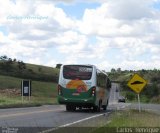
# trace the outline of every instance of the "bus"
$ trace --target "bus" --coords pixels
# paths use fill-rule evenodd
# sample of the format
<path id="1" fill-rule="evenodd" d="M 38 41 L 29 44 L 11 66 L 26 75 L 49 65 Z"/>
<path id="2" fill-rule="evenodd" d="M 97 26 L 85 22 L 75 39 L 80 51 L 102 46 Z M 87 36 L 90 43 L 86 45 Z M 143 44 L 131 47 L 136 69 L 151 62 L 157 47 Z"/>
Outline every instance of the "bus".
<path id="1" fill-rule="evenodd" d="M 62 65 L 60 69 L 58 85 L 58 103 L 66 105 L 66 110 L 69 111 L 75 111 L 78 107 L 79 109 L 86 108 L 91 108 L 95 111 L 100 111 L 101 109 L 106 110 L 108 104 L 110 91 L 111 86 L 111 82 L 106 73 L 97 69 L 97 67 L 93 65 L 76 65 L 70 64 L 72 65 Z"/>

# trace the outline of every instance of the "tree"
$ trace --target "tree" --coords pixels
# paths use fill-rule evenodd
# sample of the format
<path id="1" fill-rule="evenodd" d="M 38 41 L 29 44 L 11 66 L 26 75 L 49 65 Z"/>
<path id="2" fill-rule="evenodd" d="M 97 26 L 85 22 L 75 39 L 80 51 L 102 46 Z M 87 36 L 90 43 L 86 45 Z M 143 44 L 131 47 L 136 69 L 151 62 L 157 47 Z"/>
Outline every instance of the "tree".
<path id="1" fill-rule="evenodd" d="M 4 56 L 0 56 L 0 60 L 2 61 L 1 64 L 1 69 L 2 69 L 7 72 L 11 71 L 12 67 L 11 63 L 12 65 L 12 59 L 7 57 L 6 55 L 2 55 Z"/>
<path id="2" fill-rule="evenodd" d="M 63 65 L 61 64 L 56 64 L 56 68 L 61 69 L 59 68 Z"/>
<path id="3" fill-rule="evenodd" d="M 41 72 L 42 70 L 41 66 L 40 68 L 39 66 L 38 71 Z"/>
<path id="4" fill-rule="evenodd" d="M 160 94 L 159 85 L 158 87 L 157 83 L 155 83 L 147 85 L 143 92 L 141 93 L 144 95 L 148 97 L 148 98 L 152 98 L 159 95 Z"/>
<path id="5" fill-rule="evenodd" d="M 118 68 L 117 71 L 119 73 L 121 73 L 121 68 Z"/>
<path id="6" fill-rule="evenodd" d="M 115 73 L 116 71 L 113 67 L 111 70 L 111 73 Z"/>
<path id="7" fill-rule="evenodd" d="M 13 62 L 11 58 L 10 59 L 9 57 L 7 62 L 10 64 L 14 63 Z"/>
<path id="8" fill-rule="evenodd" d="M 19 70 L 27 69 L 26 68 L 26 66 L 24 62 L 22 61 L 18 61 L 18 66 Z"/>
<path id="9" fill-rule="evenodd" d="M 14 62 L 18 61 L 14 58 L 13 61 Z"/>
<path id="10" fill-rule="evenodd" d="M 4 61 L 8 60 L 8 58 L 5 54 L 4 56 L 2 56 L 1 55 L 0 60 L 6 60 Z"/>

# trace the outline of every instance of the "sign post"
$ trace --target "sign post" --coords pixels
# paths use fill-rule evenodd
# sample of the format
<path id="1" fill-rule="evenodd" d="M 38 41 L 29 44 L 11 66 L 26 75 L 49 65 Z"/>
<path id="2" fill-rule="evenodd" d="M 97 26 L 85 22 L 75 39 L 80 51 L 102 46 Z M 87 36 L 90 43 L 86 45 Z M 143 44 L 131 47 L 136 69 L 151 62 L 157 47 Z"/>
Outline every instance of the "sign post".
<path id="1" fill-rule="evenodd" d="M 138 99 L 139 108 L 139 112 L 141 112 L 140 97 L 139 95 L 140 93 L 144 88 L 147 84 L 147 81 L 139 75 L 138 74 L 134 74 L 133 76 L 129 81 L 127 85 L 129 86 L 127 87 L 129 87 L 134 91 L 137 93 Z"/>
<path id="2" fill-rule="evenodd" d="M 141 110 L 140 99 L 139 94 L 137 94 L 138 96 L 138 100 L 139 108 L 139 112 L 141 112 Z"/>
<path id="3" fill-rule="evenodd" d="M 21 85 L 21 89 L 22 103 L 24 100 L 24 96 L 28 96 L 29 97 L 29 101 L 30 101 L 31 93 L 31 81 L 29 80 L 22 80 Z"/>

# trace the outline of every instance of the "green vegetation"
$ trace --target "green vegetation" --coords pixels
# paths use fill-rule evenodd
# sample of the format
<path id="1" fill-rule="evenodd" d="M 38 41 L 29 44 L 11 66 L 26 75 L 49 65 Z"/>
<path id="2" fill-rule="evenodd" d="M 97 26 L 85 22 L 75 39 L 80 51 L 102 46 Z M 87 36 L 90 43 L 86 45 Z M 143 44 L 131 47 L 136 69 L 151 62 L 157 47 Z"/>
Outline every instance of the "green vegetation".
<path id="1" fill-rule="evenodd" d="M 112 81 L 115 82 L 120 83 L 121 90 L 121 94 L 127 98 L 127 101 L 132 102 L 137 101 L 137 96 L 127 85 L 127 83 L 133 75 L 134 73 L 138 73 L 140 75 L 145 79 L 149 82 L 148 83 L 146 87 L 142 91 L 140 94 L 141 102 L 144 102 L 149 103 L 147 102 L 154 103 L 160 103 L 160 70 L 155 69 L 153 70 L 143 70 L 143 69 L 138 71 L 134 71 L 130 70 L 129 72 L 128 70 L 122 71 L 120 68 L 116 70 L 114 69 L 112 69 L 108 74 Z"/>
<path id="2" fill-rule="evenodd" d="M 1 85 L 0 94 L 0 107 L 10 107 L 27 106 L 47 104 L 55 104 L 56 102 L 56 97 L 57 93 L 56 88 L 57 84 L 52 82 L 32 81 L 32 95 L 31 100 L 29 103 L 27 96 L 25 99 L 24 97 L 24 102 L 22 103 L 20 87 L 21 89 L 21 79 L 13 77 L 5 76 L 0 76 L 0 87 Z"/>
<path id="3" fill-rule="evenodd" d="M 56 89 L 58 78 L 60 64 L 57 65 L 57 68 L 48 67 L 44 66 L 29 64 L 27 64 L 22 61 L 15 59 L 8 58 L 7 56 L 1 56 L 0 59 L 0 107 L 16 107 L 29 106 L 33 106 L 45 104 L 54 104 L 57 102 L 56 99 L 57 93 Z M 28 79 L 32 80 L 32 96 L 30 102 L 27 97 L 24 97 L 24 100 L 22 104 L 21 93 L 21 83 L 22 79 Z"/>
<path id="4" fill-rule="evenodd" d="M 12 95 L 12 91 L 13 92 L 18 93 L 20 98 L 20 84 L 22 79 L 29 79 L 33 81 L 32 83 L 33 87 L 33 97 L 34 101 L 41 103 L 52 103 L 52 98 L 55 99 L 56 97 L 56 84 L 58 80 L 59 68 L 60 68 L 62 64 L 57 64 L 56 68 L 48 67 L 39 65 L 29 64 L 23 62 L 16 59 L 12 59 L 7 57 L 8 56 L 0 56 L 0 94 L 1 96 L 0 101 L 0 105 L 10 104 L 12 103 L 8 101 L 16 101 L 16 102 L 13 103 L 18 103 L 19 99 L 17 100 L 17 96 L 15 97 L 14 98 L 14 93 Z M 149 70 L 131 71 L 133 70 L 127 71 L 129 70 L 122 71 L 121 68 L 116 69 L 118 70 L 112 69 L 108 74 L 110 78 L 113 82 L 117 82 L 120 83 L 121 90 L 122 96 L 123 94 L 126 98 L 127 96 L 127 101 L 132 102 L 137 101 L 137 95 L 131 90 L 127 87 L 127 83 L 134 73 L 138 73 L 147 80 L 149 84 L 147 85 L 140 95 L 142 103 L 143 102 L 145 102 L 160 103 L 160 70 L 155 69 L 153 70 Z M 10 95 L 8 97 L 8 92 L 11 92 Z M 37 97 L 41 97 L 40 101 Z M 46 101 L 47 102 L 42 102 L 42 101 Z M 44 99 L 46 100 L 41 100 Z"/>
<path id="5" fill-rule="evenodd" d="M 16 77 L 26 79 L 30 79 L 40 81 L 52 82 L 56 82 L 58 81 L 58 77 L 59 69 L 57 68 L 48 67 L 39 65 L 27 64 L 22 61 L 18 61 L 15 59 L 8 58 L 7 56 L 1 56 L 0 59 L 0 75 L 3 75 Z"/>
<path id="6" fill-rule="evenodd" d="M 111 115 L 111 122 L 105 126 L 109 127 L 159 127 L 160 123 L 160 115 L 159 115 L 145 111 L 140 112 L 137 110 L 125 110 L 127 111 L 122 111 L 116 112 Z"/>
<path id="7" fill-rule="evenodd" d="M 126 127 L 132 127 L 132 129 L 135 127 L 159 127 L 160 123 L 160 115 L 154 114 L 149 112 L 143 111 L 140 113 L 136 110 L 124 110 L 126 111 L 121 111 L 115 112 L 112 114 L 111 115 L 109 119 L 110 122 L 99 128 L 94 131 L 93 133 L 103 133 L 107 131 L 111 132 L 115 132 L 117 129 L 117 128 L 121 129 L 119 128 Z"/>

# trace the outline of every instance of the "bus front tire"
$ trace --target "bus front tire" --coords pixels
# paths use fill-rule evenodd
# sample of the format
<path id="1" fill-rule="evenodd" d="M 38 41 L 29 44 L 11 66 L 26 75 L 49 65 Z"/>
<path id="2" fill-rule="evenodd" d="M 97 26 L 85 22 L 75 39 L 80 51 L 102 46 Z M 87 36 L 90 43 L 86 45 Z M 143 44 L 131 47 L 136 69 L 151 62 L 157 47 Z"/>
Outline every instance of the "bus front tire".
<path id="1" fill-rule="evenodd" d="M 97 111 L 100 112 L 101 111 L 102 103 L 102 99 L 101 101 L 100 99 L 99 104 Z"/>
<path id="2" fill-rule="evenodd" d="M 107 110 L 108 103 L 108 99 L 107 102 L 107 104 L 102 106 L 103 110 Z"/>
<path id="3" fill-rule="evenodd" d="M 66 111 L 75 111 L 76 110 L 76 106 L 66 105 Z"/>
<path id="4" fill-rule="evenodd" d="M 66 111 L 71 111 L 71 106 L 70 105 L 66 105 Z"/>
<path id="5" fill-rule="evenodd" d="M 100 105 L 96 106 L 97 105 L 93 106 L 93 111 L 96 112 L 100 112 L 101 110 L 102 105 L 102 101 L 100 99 L 99 104 Z"/>
<path id="6" fill-rule="evenodd" d="M 102 107 L 105 112 L 107 109 L 106 110 L 107 106 L 108 105 L 103 105 Z"/>
<path id="7" fill-rule="evenodd" d="M 103 110 L 107 110 L 108 103 L 108 99 L 107 102 L 107 104 L 102 106 Z"/>
<path id="8" fill-rule="evenodd" d="M 97 112 L 98 108 L 98 106 L 94 106 L 93 109 L 94 112 Z"/>
<path id="9" fill-rule="evenodd" d="M 74 111 L 76 110 L 76 106 L 71 106 L 71 110 Z"/>

